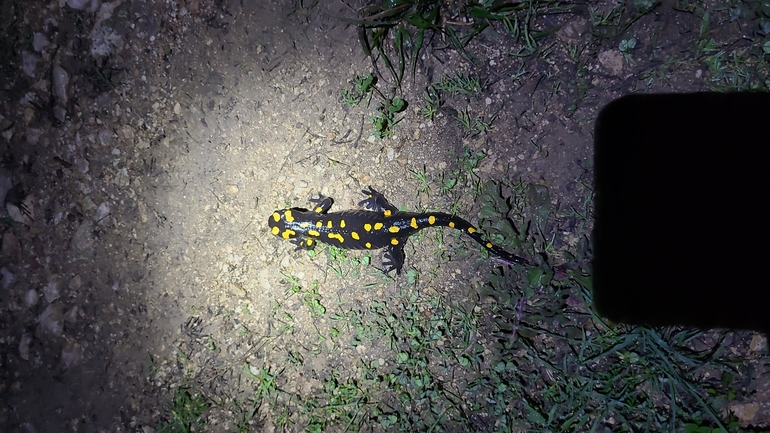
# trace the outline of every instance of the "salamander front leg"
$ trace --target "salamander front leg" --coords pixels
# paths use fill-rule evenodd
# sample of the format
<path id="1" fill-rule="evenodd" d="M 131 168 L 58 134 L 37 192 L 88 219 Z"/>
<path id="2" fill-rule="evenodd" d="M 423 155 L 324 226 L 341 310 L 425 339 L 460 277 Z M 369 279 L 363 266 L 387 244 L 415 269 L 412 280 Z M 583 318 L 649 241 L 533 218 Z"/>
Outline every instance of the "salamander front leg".
<path id="1" fill-rule="evenodd" d="M 387 217 L 391 213 L 398 212 L 397 208 L 388 202 L 384 195 L 378 192 L 369 185 L 368 190 L 361 190 L 368 198 L 359 202 L 359 206 L 363 206 L 364 208 L 378 212 L 385 212 Z"/>
<path id="2" fill-rule="evenodd" d="M 332 206 L 334 202 L 332 198 L 328 197 L 323 197 L 325 196 L 319 194 L 319 197 L 316 199 L 310 199 L 309 201 L 313 204 L 312 208 L 314 212 L 321 214 L 328 212 Z"/>
<path id="3" fill-rule="evenodd" d="M 315 245 L 315 240 L 310 238 L 296 238 L 289 240 L 292 244 L 296 245 L 295 251 L 302 250 L 310 250 L 314 249 Z"/>
<path id="4" fill-rule="evenodd" d="M 388 273 L 394 270 L 396 271 L 397 275 L 400 275 L 404 262 L 405 257 L 404 250 L 402 245 L 392 245 L 387 247 L 387 248 L 383 255 L 383 264 L 385 273 Z"/>

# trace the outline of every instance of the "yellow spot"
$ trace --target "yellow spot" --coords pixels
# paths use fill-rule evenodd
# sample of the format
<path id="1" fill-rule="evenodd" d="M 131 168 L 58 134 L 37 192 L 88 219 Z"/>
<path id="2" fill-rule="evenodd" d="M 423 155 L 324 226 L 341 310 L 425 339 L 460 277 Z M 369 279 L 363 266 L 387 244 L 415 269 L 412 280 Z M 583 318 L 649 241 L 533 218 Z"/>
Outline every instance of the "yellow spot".
<path id="1" fill-rule="evenodd" d="M 392 213 L 390 210 L 385 210 L 384 212 L 384 216 L 386 217 L 390 217 Z"/>
<path id="2" fill-rule="evenodd" d="M 318 231 L 314 230 L 308 230 L 308 235 L 317 237 L 321 235 L 320 234 Z"/>
<path id="3" fill-rule="evenodd" d="M 398 239 L 394 238 L 391 238 L 390 244 L 391 243 L 393 245 L 398 245 L 399 243 Z"/>
<path id="4" fill-rule="evenodd" d="M 364 223 L 364 228 L 367 232 L 371 231 L 372 227 L 372 225 L 368 223 L 366 223 L 365 225 Z"/>
<path id="5" fill-rule="evenodd" d="M 327 228 L 331 228 L 333 227 L 333 223 L 330 219 L 327 223 Z"/>
<path id="6" fill-rule="evenodd" d="M 278 235 L 280 231 L 278 227 L 273 227 L 271 230 L 271 232 L 272 234 L 277 236 Z"/>
<path id="7" fill-rule="evenodd" d="M 372 247 L 371 243 L 367 242 L 365 244 L 366 248 L 370 248 Z"/>
<path id="8" fill-rule="evenodd" d="M 382 223 L 379 222 L 374 224 L 374 228 L 375 230 L 379 230 L 383 227 L 383 223 Z"/>
<path id="9" fill-rule="evenodd" d="M 487 244 L 486 242 L 486 247 L 489 249 L 493 248 L 493 244 L 488 242 Z"/>
<path id="10" fill-rule="evenodd" d="M 477 231 L 474 227 L 470 227 L 467 229 L 468 233 L 472 233 L 471 234 L 476 232 Z"/>
<path id="11" fill-rule="evenodd" d="M 305 228 L 309 227 L 309 222 L 302 222 L 300 225 L 301 228 Z"/>
<path id="12" fill-rule="evenodd" d="M 351 231 L 351 237 L 355 240 L 360 240 L 360 237 L 357 232 L 353 231 L 352 233 Z"/>
<path id="13" fill-rule="evenodd" d="M 274 212 L 272 215 L 274 221 L 277 222 L 280 220 L 280 214 L 278 212 Z"/>
<path id="14" fill-rule="evenodd" d="M 449 222 L 449 227 L 451 228 L 455 228 L 455 223 L 452 221 Z"/>
<path id="15" fill-rule="evenodd" d="M 344 239 L 342 235 L 335 233 L 330 233 L 326 236 L 331 239 L 336 239 L 341 243 L 345 242 L 344 241 Z"/>
<path id="16" fill-rule="evenodd" d="M 318 207 L 313 210 L 317 213 L 321 213 L 323 210 L 323 208 L 322 207 Z"/>
<path id="17" fill-rule="evenodd" d="M 399 227 L 395 226 L 392 226 L 388 228 L 388 231 L 392 233 L 396 233 L 399 232 Z"/>
<path id="18" fill-rule="evenodd" d="M 294 218 L 291 210 L 286 210 L 284 216 L 287 222 L 293 222 L 294 220 Z"/>
<path id="19" fill-rule="evenodd" d="M 410 225 L 412 228 L 417 229 L 418 227 L 417 223 L 416 218 L 413 217 L 411 220 Z"/>
<path id="20" fill-rule="evenodd" d="M 295 231 L 289 229 L 282 231 L 281 235 L 284 239 L 288 239 L 295 236 L 296 235 Z"/>
<path id="21" fill-rule="evenodd" d="M 316 227 L 322 227 L 323 225 L 324 224 L 320 221 L 317 221 L 316 223 Z"/>
<path id="22" fill-rule="evenodd" d="M 307 239 L 305 242 L 308 247 L 312 246 L 313 244 L 313 240 L 311 239 Z"/>
<path id="23" fill-rule="evenodd" d="M 341 220 L 340 222 L 340 226 L 341 228 L 345 228 L 346 222 L 345 224 L 345 220 Z"/>
<path id="24" fill-rule="evenodd" d="M 436 219 L 435 216 L 431 215 L 428 219 L 429 224 L 431 225 L 435 224 Z"/>

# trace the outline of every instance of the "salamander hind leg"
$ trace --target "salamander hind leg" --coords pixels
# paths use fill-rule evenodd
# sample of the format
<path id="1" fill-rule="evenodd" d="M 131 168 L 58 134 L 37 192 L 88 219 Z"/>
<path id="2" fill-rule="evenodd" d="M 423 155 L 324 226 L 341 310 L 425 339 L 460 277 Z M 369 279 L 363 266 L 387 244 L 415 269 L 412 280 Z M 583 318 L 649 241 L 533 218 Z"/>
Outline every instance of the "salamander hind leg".
<path id="1" fill-rule="evenodd" d="M 309 201 L 313 204 L 312 208 L 314 212 L 321 214 L 328 212 L 332 206 L 334 202 L 332 198 L 328 197 L 323 197 L 325 196 L 319 194 L 319 197 L 316 199 L 310 199 Z"/>
<path id="2" fill-rule="evenodd" d="M 359 206 L 363 206 L 364 208 L 378 212 L 383 212 L 387 216 L 398 211 L 397 208 L 388 202 L 384 195 L 378 192 L 369 185 L 368 190 L 361 190 L 368 198 L 359 202 Z"/>
<path id="3" fill-rule="evenodd" d="M 404 262 L 405 255 L 404 250 L 402 245 L 389 245 L 383 255 L 383 260 L 384 272 L 388 273 L 394 270 L 396 271 L 397 275 L 400 275 Z"/>
<path id="4" fill-rule="evenodd" d="M 295 251 L 300 250 L 313 250 L 315 246 L 315 240 L 311 238 L 295 238 L 290 240 L 292 244 L 296 245 Z"/>

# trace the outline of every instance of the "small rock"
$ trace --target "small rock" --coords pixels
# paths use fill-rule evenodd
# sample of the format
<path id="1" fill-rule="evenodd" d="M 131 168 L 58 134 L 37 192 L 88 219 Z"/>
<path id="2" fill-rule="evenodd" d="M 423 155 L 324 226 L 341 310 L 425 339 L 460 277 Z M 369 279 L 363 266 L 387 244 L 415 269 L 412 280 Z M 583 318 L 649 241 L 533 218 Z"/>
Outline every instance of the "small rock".
<path id="1" fill-rule="evenodd" d="M 90 34 L 91 44 L 90 52 L 93 57 L 99 59 L 107 56 L 116 51 L 122 51 L 125 45 L 125 41 L 122 35 L 109 26 L 105 21 L 109 20 L 113 14 L 116 8 L 122 4 L 124 0 L 113 0 L 115 1 L 101 3 L 97 10 L 95 16 L 95 22 Z"/>
<path id="2" fill-rule="evenodd" d="M 93 227 L 92 223 L 89 221 L 83 221 L 74 234 L 71 241 L 71 246 L 76 250 L 83 253 L 89 252 L 93 247 L 94 242 L 92 233 Z"/>
<path id="3" fill-rule="evenodd" d="M 74 306 L 64 314 L 64 320 L 68 322 L 68 323 L 75 324 L 77 320 L 78 306 Z"/>
<path id="4" fill-rule="evenodd" d="M 577 41 L 581 38 L 584 32 L 588 30 L 588 19 L 579 16 L 574 18 L 557 31 L 557 36 L 565 42 Z"/>
<path id="5" fill-rule="evenodd" d="M 69 341 L 62 349 L 61 357 L 64 364 L 66 368 L 70 367 L 77 364 L 81 359 L 83 354 L 83 350 L 81 345 L 74 341 Z"/>
<path id="6" fill-rule="evenodd" d="M 30 77 L 35 78 L 35 71 L 37 64 L 39 60 L 38 56 L 25 50 L 26 51 L 22 51 L 22 71 Z"/>
<path id="7" fill-rule="evenodd" d="M 40 53 L 46 48 L 50 45 L 47 37 L 43 33 L 37 32 L 33 34 L 33 47 L 36 52 Z"/>
<path id="8" fill-rule="evenodd" d="M 6 202 L 6 209 L 10 217 L 16 222 L 24 224 L 28 226 L 32 226 L 34 219 L 34 197 L 31 193 L 22 199 L 21 203 Z"/>
<path id="9" fill-rule="evenodd" d="M 95 220 L 97 224 L 102 225 L 106 222 L 105 219 L 110 213 L 110 205 L 106 202 L 102 202 L 99 206 L 96 211 Z"/>
<path id="10" fill-rule="evenodd" d="M 745 404 L 735 404 L 730 406 L 730 411 L 743 423 L 748 423 L 754 420 L 759 409 L 759 404 L 755 403 L 749 403 Z"/>
<path id="11" fill-rule="evenodd" d="M 174 104 L 173 111 L 176 115 L 180 115 L 181 113 L 181 106 L 178 102 Z"/>
<path id="12" fill-rule="evenodd" d="M 23 431 L 26 433 L 38 433 L 38 431 L 34 425 L 31 423 L 27 422 L 23 424 L 22 423 Z"/>
<path id="13" fill-rule="evenodd" d="M 237 296 L 241 297 L 245 297 L 249 294 L 248 293 L 244 288 L 237 284 L 229 284 L 228 287 L 230 292 L 235 294 Z"/>
<path id="14" fill-rule="evenodd" d="M 67 113 L 65 109 L 60 105 L 57 105 L 53 108 L 54 116 L 59 122 L 65 122 Z"/>
<path id="15" fill-rule="evenodd" d="M 34 108 L 29 107 L 24 108 L 24 113 L 23 118 L 26 125 L 30 125 L 30 124 L 34 118 L 35 112 Z M 36 135 L 34 134 L 30 134 L 28 130 L 27 136 L 28 142 L 30 141 L 35 141 L 29 139 L 32 138 Z"/>
<path id="16" fill-rule="evenodd" d="M 598 60 L 601 66 L 608 72 L 612 75 L 618 76 L 622 73 L 624 60 L 623 55 L 620 51 L 615 49 L 611 49 L 603 52 L 598 55 Z"/>
<path id="17" fill-rule="evenodd" d="M 32 335 L 26 333 L 21 336 L 19 347 L 19 354 L 21 358 L 25 360 L 29 360 L 29 348 L 32 341 Z"/>
<path id="18" fill-rule="evenodd" d="M 51 304 L 40 314 L 39 319 L 40 327 L 46 332 L 55 335 L 61 335 L 63 328 L 63 316 L 61 304 Z"/>
<path id="19" fill-rule="evenodd" d="M 120 6 L 123 2 L 123 0 L 116 0 L 111 2 L 103 3 L 98 8 L 98 12 L 95 10 L 91 12 L 97 12 L 96 16 L 96 20 L 95 27 L 101 25 L 103 21 L 109 20 L 112 16 L 116 8 Z"/>
<path id="20" fill-rule="evenodd" d="M 128 125 L 124 125 L 124 126 L 120 128 L 119 132 L 122 137 L 127 140 L 132 140 L 134 137 L 134 132 L 132 127 Z"/>
<path id="21" fill-rule="evenodd" d="M 81 201 L 81 206 L 83 210 L 83 211 L 88 212 L 95 210 L 97 207 L 95 203 L 93 201 L 89 196 L 85 196 Z"/>
<path id="22" fill-rule="evenodd" d="M 86 7 L 90 2 L 90 0 L 67 0 L 66 3 L 70 8 L 78 10 L 82 10 L 86 8 Z"/>
<path id="23" fill-rule="evenodd" d="M 2 267 L 1 269 L 0 267 L 0 275 L 2 278 L 2 285 L 3 289 L 8 289 L 13 282 L 15 281 L 15 277 L 13 273 L 10 272 L 6 267 Z"/>
<path id="24" fill-rule="evenodd" d="M 77 168 L 80 173 L 85 174 L 89 171 L 89 167 L 90 167 L 89 161 L 84 158 L 77 158 L 76 162 Z"/>
<path id="25" fill-rule="evenodd" d="M 71 291 L 75 291 L 79 289 L 82 285 L 82 281 L 81 276 L 77 275 L 71 279 L 68 283 L 68 287 Z"/>
<path id="26" fill-rule="evenodd" d="M 767 346 L 767 338 L 762 335 L 763 334 L 755 333 L 752 338 L 749 346 L 751 350 L 755 352 L 764 351 Z"/>
<path id="27" fill-rule="evenodd" d="M 66 106 L 68 99 L 67 88 L 70 79 L 68 73 L 59 65 L 53 66 L 52 75 L 53 87 L 54 93 L 57 97 L 60 104 Z"/>
<path id="28" fill-rule="evenodd" d="M 121 187 L 125 187 L 129 185 L 130 181 L 130 179 L 128 175 L 127 168 L 123 168 L 119 169 L 118 172 L 115 177 L 114 183 L 120 186 Z"/>
<path id="29" fill-rule="evenodd" d="M 48 283 L 43 289 L 43 293 L 47 302 L 50 303 L 60 298 L 61 294 L 60 288 L 61 284 L 61 279 L 59 275 L 55 274 L 48 277 Z"/>
<path id="30" fill-rule="evenodd" d="M 189 2 L 188 8 L 189 12 L 193 15 L 198 15 L 200 12 L 200 4 L 199 0 L 193 0 Z"/>
<path id="31" fill-rule="evenodd" d="M 103 130 L 98 133 L 98 140 L 101 145 L 105 147 L 109 147 L 113 145 L 114 141 L 113 139 L 113 135 L 112 131 L 108 130 Z"/>
<path id="32" fill-rule="evenodd" d="M 236 195 L 239 191 L 239 189 L 237 185 L 233 184 L 228 184 L 225 186 L 225 190 L 227 194 L 232 196 Z"/>
<path id="33" fill-rule="evenodd" d="M 25 294 L 24 299 L 24 303 L 27 308 L 31 308 L 33 307 L 38 303 L 39 299 L 39 295 L 36 290 L 32 289 L 29 289 Z"/>

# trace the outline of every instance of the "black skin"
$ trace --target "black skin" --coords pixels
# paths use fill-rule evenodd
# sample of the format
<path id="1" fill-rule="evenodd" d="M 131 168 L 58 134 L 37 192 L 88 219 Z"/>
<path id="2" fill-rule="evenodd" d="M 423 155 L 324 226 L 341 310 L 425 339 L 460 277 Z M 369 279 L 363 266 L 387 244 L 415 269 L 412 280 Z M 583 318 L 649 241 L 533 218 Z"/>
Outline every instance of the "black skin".
<path id="1" fill-rule="evenodd" d="M 425 213 L 401 212 L 380 193 L 370 187 L 362 192 L 368 197 L 359 203 L 365 210 L 352 210 L 328 213 L 333 204 L 333 198 L 320 196 L 310 200 L 314 209 L 292 208 L 275 211 L 268 220 L 268 224 L 273 234 L 290 240 L 300 249 L 312 249 L 316 242 L 322 242 L 342 248 L 351 249 L 367 249 L 371 250 L 385 248 L 383 264 L 385 272 L 396 271 L 399 275 L 404 264 L 404 246 L 409 236 L 424 228 L 447 226 L 462 231 L 487 249 L 490 253 L 509 265 L 520 264 L 527 265 L 528 261 L 521 257 L 513 255 L 483 239 L 477 229 L 464 219 L 444 213 Z"/>

